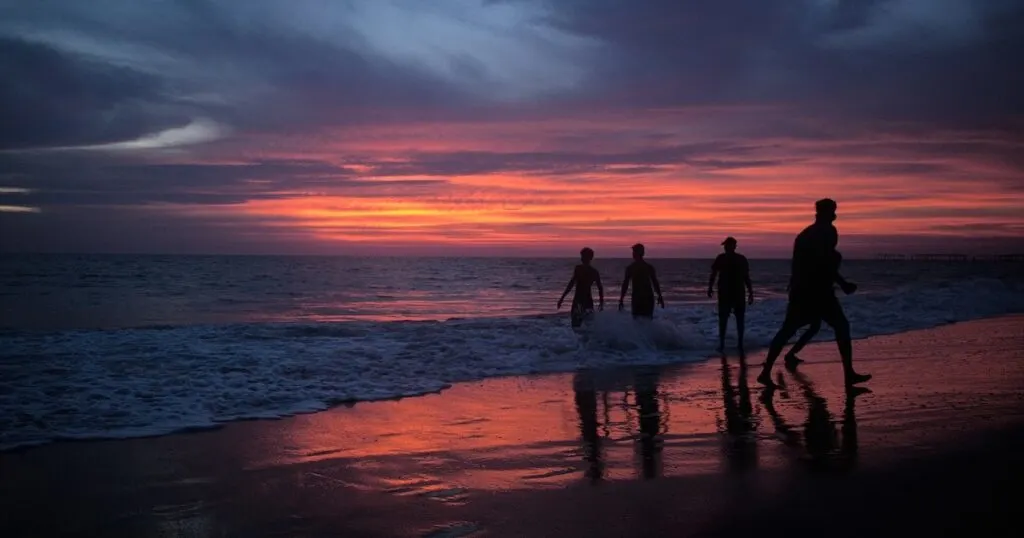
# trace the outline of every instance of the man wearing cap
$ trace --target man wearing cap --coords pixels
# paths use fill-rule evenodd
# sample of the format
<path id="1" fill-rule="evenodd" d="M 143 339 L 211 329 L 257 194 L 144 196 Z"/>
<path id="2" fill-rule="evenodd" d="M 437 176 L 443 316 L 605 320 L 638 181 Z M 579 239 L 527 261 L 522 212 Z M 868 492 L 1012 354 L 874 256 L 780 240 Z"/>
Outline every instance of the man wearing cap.
<path id="1" fill-rule="evenodd" d="M 815 202 L 816 214 L 815 222 L 803 230 L 794 241 L 788 306 L 785 319 L 782 326 L 772 341 L 761 373 L 757 380 L 768 387 L 773 385 L 770 374 L 773 364 L 791 337 L 802 327 L 819 320 L 829 324 L 833 329 L 842 360 L 846 385 L 850 386 L 869 380 L 872 376 L 859 374 L 854 371 L 852 363 L 852 346 L 849 323 L 835 294 L 833 285 L 838 283 L 846 294 L 856 291 L 856 285 L 846 281 L 837 271 L 841 257 L 837 251 L 838 233 L 833 223 L 836 218 L 837 203 L 827 198 Z M 798 361 L 787 361 L 787 368 L 794 369 Z"/>
<path id="2" fill-rule="evenodd" d="M 753 303 L 753 291 L 749 273 L 749 264 L 746 257 L 736 252 L 737 240 L 732 237 L 728 237 L 722 242 L 725 252 L 717 256 L 713 264 L 707 292 L 708 297 L 713 297 L 714 285 L 717 277 L 718 287 L 719 353 L 724 350 L 726 330 L 730 313 L 735 314 L 737 326 L 738 348 L 742 354 L 745 319 L 745 306 Z"/>

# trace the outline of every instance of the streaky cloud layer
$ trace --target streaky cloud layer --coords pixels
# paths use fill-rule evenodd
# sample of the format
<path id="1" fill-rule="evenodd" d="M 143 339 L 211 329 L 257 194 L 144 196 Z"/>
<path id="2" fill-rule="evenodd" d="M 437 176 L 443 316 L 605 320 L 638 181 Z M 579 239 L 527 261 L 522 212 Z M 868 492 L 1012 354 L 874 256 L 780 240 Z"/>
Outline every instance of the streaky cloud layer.
<path id="1" fill-rule="evenodd" d="M 793 2 L 665 0 L 505 0 L 297 2 L 204 0 L 150 3 L 104 1 L 0 2 L 0 75 L 12 83 L 0 87 L 6 127 L 0 137 L 0 250 L 446 254 L 565 254 L 585 243 L 613 253 L 640 239 L 662 255 L 709 255 L 725 235 L 737 235 L 748 254 L 784 256 L 794 233 L 809 220 L 814 198 L 838 198 L 844 249 L 861 255 L 884 250 L 1018 250 L 1024 246 L 1024 81 L 1015 59 L 1023 44 L 1024 7 L 1015 1 L 803 0 Z"/>

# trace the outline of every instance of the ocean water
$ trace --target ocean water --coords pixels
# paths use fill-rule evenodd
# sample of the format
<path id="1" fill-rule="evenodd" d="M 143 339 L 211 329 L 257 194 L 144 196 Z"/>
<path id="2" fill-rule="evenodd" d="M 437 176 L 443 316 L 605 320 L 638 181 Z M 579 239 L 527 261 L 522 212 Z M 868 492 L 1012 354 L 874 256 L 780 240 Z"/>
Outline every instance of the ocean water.
<path id="1" fill-rule="evenodd" d="M 211 427 L 230 420 L 278 417 L 319 410 L 338 403 L 410 396 L 441 390 L 454 382 L 496 376 L 638 364 L 658 364 L 705 360 L 717 343 L 716 305 L 704 295 L 711 260 L 649 260 L 657 267 L 667 303 L 652 323 L 637 322 L 615 309 L 626 260 L 596 260 L 604 281 L 608 306 L 578 335 L 569 328 L 567 311 L 557 312 L 554 306 L 577 261 L 568 259 L 415 258 L 21 255 L 0 257 L 0 450 L 64 439 L 121 438 Z M 1018 263 L 955 262 L 893 262 L 848 260 L 843 273 L 861 286 L 857 294 L 842 299 L 856 337 L 886 334 L 1002 314 L 1024 312 L 1024 268 Z M 747 349 L 765 346 L 783 318 L 788 261 L 751 260 L 757 300 L 747 314 Z M 832 338 L 826 328 L 817 339 Z"/>

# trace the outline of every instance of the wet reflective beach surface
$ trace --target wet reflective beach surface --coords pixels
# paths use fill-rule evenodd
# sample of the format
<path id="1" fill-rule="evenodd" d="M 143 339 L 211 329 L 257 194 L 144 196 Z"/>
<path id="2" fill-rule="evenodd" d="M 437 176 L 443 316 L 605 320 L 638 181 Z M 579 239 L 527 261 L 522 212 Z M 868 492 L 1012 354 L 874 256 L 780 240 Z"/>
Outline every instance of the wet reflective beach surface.
<path id="1" fill-rule="evenodd" d="M 757 518 L 761 507 L 779 517 L 799 520 L 808 503 L 856 491 L 856 503 L 833 502 L 856 513 L 858 504 L 870 512 L 857 517 L 862 526 L 881 516 L 869 510 L 876 499 L 895 487 L 947 488 L 933 494 L 952 499 L 969 486 L 955 481 L 976 480 L 983 493 L 1014 477 L 1020 466 L 989 470 L 1021 442 L 1016 429 L 1024 415 L 1024 331 L 1020 318 L 1002 318 L 856 342 L 858 367 L 877 376 L 865 389 L 846 391 L 833 343 L 814 344 L 803 355 L 809 361 L 794 373 L 777 368 L 778 389 L 765 390 L 753 381 L 764 356 L 728 356 L 700 364 L 673 367 L 578 371 L 571 374 L 500 378 L 456 386 L 436 395 L 350 406 L 284 420 L 235 423 L 215 431 L 136 440 L 63 443 L 0 455 L 4 478 L 0 492 L 6 510 L 0 528 L 5 536 L 582 536 L 698 535 Z M 982 451 L 965 463 L 928 463 L 965 451 Z M 794 502 L 804 503 L 775 511 L 772 507 Z"/>

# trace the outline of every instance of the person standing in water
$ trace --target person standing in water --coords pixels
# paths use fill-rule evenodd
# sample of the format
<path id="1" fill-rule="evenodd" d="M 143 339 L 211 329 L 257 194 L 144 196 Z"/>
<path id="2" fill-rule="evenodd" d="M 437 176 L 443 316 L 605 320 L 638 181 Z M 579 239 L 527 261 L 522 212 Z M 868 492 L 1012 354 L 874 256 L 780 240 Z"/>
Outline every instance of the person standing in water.
<path id="1" fill-rule="evenodd" d="M 633 262 L 627 267 L 622 285 L 619 304 L 619 311 L 624 310 L 624 298 L 632 283 L 632 293 L 631 310 L 634 318 L 653 318 L 656 294 L 658 304 L 664 309 L 664 302 L 659 283 L 656 276 L 655 268 L 644 260 L 645 250 L 644 245 L 639 243 L 632 246 Z"/>
<path id="2" fill-rule="evenodd" d="M 815 202 L 816 214 L 815 222 L 803 230 L 796 238 L 793 252 L 789 298 L 786 315 L 782 326 L 771 342 L 762 371 L 756 381 L 769 387 L 774 385 L 770 375 L 773 364 L 790 338 L 802 327 L 822 320 L 833 328 L 842 360 L 846 386 L 868 381 L 872 376 L 857 373 L 852 366 L 852 345 L 849 322 L 834 292 L 833 284 L 838 283 L 846 293 L 853 293 L 856 289 L 855 285 L 845 280 L 837 271 L 841 257 L 837 251 L 838 233 L 832 222 L 836 219 L 837 203 L 827 198 Z M 797 367 L 794 360 L 786 365 L 791 369 Z"/>
<path id="3" fill-rule="evenodd" d="M 572 304 L 571 315 L 571 323 L 574 328 L 581 326 L 584 319 L 594 313 L 594 303 L 591 288 L 596 283 L 599 295 L 599 307 L 603 311 L 604 303 L 603 288 L 599 273 L 591 264 L 594 257 L 594 252 L 591 248 L 587 247 L 581 250 L 580 254 L 582 263 L 575 267 L 573 274 L 557 304 L 557 308 L 560 309 L 566 296 L 575 287 L 575 293 Z"/>
<path id="4" fill-rule="evenodd" d="M 716 277 L 718 281 L 718 308 L 719 330 L 719 345 L 717 349 L 720 353 L 724 350 L 727 325 L 730 314 L 735 314 L 737 326 L 738 349 L 742 354 L 744 347 L 743 342 L 745 323 L 745 305 L 753 303 L 753 291 L 752 284 L 749 274 L 749 264 L 746 257 L 736 252 L 737 240 L 732 237 L 728 237 L 722 242 L 725 252 L 717 256 L 713 264 L 707 292 L 709 298 L 713 296 Z"/>

